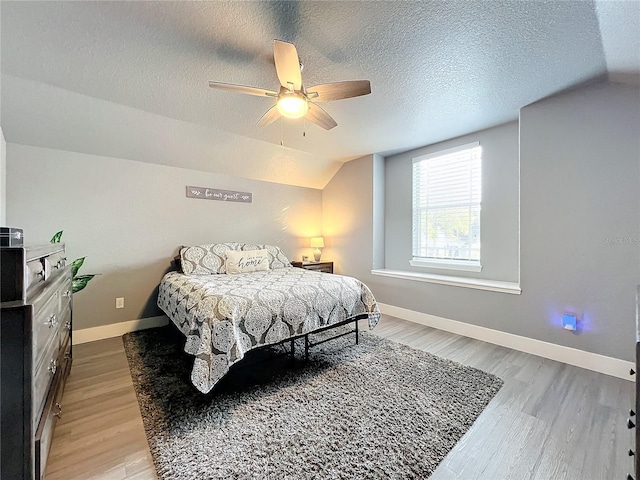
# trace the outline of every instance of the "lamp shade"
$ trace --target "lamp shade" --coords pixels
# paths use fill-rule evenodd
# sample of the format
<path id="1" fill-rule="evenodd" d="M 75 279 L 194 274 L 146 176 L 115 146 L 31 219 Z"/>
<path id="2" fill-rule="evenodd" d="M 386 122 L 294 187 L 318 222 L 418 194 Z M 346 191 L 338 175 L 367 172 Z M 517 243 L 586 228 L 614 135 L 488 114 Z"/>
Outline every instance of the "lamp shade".
<path id="1" fill-rule="evenodd" d="M 305 115 L 309 108 L 306 98 L 297 93 L 283 93 L 280 97 L 277 103 L 277 109 L 282 116 L 289 118 L 299 118 Z"/>
<path id="2" fill-rule="evenodd" d="M 310 243 L 310 247 L 313 248 L 324 248 L 324 241 L 323 237 L 312 237 Z"/>

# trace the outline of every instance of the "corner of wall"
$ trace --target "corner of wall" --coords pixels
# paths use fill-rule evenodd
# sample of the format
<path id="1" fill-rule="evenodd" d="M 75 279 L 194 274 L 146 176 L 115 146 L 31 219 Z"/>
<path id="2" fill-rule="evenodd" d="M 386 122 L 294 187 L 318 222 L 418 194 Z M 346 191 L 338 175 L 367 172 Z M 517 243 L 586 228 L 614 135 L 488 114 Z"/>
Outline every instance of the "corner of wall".
<path id="1" fill-rule="evenodd" d="M 370 272 L 373 259 L 372 237 L 373 233 L 373 171 L 376 155 L 370 154 L 345 163 L 322 191 L 322 225 L 326 248 L 323 252 L 323 259 L 334 262 L 335 272 L 360 278 Z"/>
<path id="2" fill-rule="evenodd" d="M 385 172 L 384 157 L 378 154 L 374 154 L 373 158 L 373 256 L 372 265 L 373 269 L 381 269 L 385 267 Z"/>

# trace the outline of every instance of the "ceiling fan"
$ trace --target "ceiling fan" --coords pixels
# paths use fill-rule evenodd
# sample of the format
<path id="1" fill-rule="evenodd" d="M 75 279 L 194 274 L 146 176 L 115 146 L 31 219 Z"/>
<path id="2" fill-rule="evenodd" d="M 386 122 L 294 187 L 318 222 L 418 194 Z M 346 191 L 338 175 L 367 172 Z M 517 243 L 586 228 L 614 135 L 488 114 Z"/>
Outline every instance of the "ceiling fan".
<path id="1" fill-rule="evenodd" d="M 298 118 L 303 117 L 328 131 L 338 125 L 335 120 L 315 102 L 325 102 L 356 97 L 366 95 L 371 93 L 370 81 L 366 80 L 344 81 L 319 85 L 306 89 L 302 83 L 301 72 L 302 68 L 296 48 L 293 44 L 278 40 L 273 40 L 274 58 L 277 75 L 281 85 L 278 92 L 259 88 L 209 81 L 209 87 L 232 91 L 251 95 L 277 98 L 277 103 L 266 112 L 257 122 L 257 126 L 265 126 L 272 123 L 282 116 L 289 118 Z"/>

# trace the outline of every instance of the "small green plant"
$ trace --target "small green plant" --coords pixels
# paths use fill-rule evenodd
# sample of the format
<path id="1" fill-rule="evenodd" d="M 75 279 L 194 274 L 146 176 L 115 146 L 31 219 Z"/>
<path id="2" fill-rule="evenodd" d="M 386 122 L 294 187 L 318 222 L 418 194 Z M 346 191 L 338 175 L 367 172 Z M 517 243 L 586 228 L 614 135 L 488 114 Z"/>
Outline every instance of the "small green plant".
<path id="1" fill-rule="evenodd" d="M 89 281 L 94 278 L 97 274 L 78 275 L 79 270 L 83 264 L 86 257 L 82 257 L 73 261 L 72 266 L 72 288 L 73 294 L 85 288 Z M 62 237 L 63 231 L 59 231 L 51 238 L 50 243 L 60 243 Z"/>

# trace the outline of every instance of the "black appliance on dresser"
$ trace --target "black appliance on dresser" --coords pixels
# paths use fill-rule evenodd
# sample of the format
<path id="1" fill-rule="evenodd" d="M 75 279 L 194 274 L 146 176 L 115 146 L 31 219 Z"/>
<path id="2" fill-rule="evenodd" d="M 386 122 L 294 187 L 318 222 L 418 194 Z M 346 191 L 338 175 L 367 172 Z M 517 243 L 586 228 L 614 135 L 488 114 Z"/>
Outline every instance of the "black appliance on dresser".
<path id="1" fill-rule="evenodd" d="M 22 245 L 22 230 L 3 227 L 0 231 L 0 431 L 0 462 L 2 478 L 37 480 L 43 478 L 55 423 L 62 413 L 62 391 L 72 363 L 72 283 L 71 266 L 66 266 L 65 245 L 60 243 L 26 247 Z"/>

